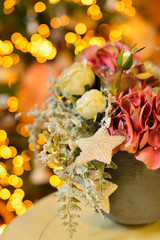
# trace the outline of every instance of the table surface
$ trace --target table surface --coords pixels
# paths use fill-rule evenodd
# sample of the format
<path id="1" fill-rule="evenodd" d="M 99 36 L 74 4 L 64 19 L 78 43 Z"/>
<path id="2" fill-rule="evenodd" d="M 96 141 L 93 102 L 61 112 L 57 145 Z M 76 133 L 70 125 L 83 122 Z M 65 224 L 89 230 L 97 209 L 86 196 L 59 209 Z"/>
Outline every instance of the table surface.
<path id="1" fill-rule="evenodd" d="M 56 211 L 58 204 L 53 196 L 49 195 L 35 204 L 33 208 L 28 211 L 23 215 L 14 219 L 8 226 L 0 237 L 0 240 L 69 240 L 68 233 L 65 231 L 65 227 L 61 226 L 61 220 L 56 216 Z M 129 227 L 117 224 L 108 219 L 105 223 L 99 214 L 93 211 L 88 207 L 85 206 L 81 214 L 81 218 L 78 220 L 79 224 L 77 228 L 77 232 L 73 235 L 73 240 L 124 240 L 160 240 L 160 222 L 144 226 L 136 227 Z"/>

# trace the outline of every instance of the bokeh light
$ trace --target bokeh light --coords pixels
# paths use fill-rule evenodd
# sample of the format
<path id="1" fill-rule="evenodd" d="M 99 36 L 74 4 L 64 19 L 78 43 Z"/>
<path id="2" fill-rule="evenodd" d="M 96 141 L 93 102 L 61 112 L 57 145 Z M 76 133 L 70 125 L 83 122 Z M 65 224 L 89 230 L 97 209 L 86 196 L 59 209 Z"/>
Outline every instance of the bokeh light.
<path id="1" fill-rule="evenodd" d="M 0 192 L 0 198 L 4 200 L 10 199 L 9 198 L 11 194 L 10 192 L 7 188 L 3 188 Z"/>
<path id="2" fill-rule="evenodd" d="M 59 179 L 57 175 L 52 175 L 49 180 L 50 184 L 54 187 L 57 187 L 55 188 L 62 186 L 64 183 L 64 181 L 60 179 Z"/>
<path id="3" fill-rule="evenodd" d="M 40 13 L 46 10 L 46 4 L 45 6 L 44 2 L 39 2 L 41 1 L 37 2 L 34 6 L 34 8 L 35 12 Z"/>
<path id="4" fill-rule="evenodd" d="M 7 139 L 7 135 L 6 131 L 2 130 L 0 130 L 0 142 L 5 141 Z"/>

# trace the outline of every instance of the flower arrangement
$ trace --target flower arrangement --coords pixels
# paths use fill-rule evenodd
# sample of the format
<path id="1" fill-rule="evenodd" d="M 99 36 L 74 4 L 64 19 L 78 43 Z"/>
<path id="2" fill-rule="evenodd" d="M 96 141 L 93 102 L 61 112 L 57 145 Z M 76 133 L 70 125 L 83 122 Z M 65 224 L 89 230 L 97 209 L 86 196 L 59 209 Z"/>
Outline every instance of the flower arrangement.
<path id="1" fill-rule="evenodd" d="M 103 47 L 93 46 L 86 50 L 77 58 L 77 62 L 67 68 L 56 78 L 51 74 L 50 79 L 52 96 L 43 105 L 43 112 L 38 107 L 29 113 L 35 118 L 34 124 L 29 127 L 31 133 L 30 140 L 36 148 L 38 134 L 43 133 L 45 140 L 43 148 L 39 153 L 40 159 L 46 164 L 52 162 L 55 167 L 54 172 L 60 179 L 64 180 L 65 184 L 59 188 L 56 194 L 60 203 L 58 211 L 63 221 L 63 225 L 68 226 L 71 237 L 76 228 L 78 213 L 81 209 L 81 202 L 88 204 L 103 216 L 104 212 L 109 213 L 109 197 L 118 187 L 112 180 L 110 174 L 107 172 L 109 168 L 116 168 L 116 164 L 112 160 L 112 156 L 119 150 L 128 152 L 134 155 L 137 160 L 145 163 L 147 168 L 152 169 L 160 168 L 160 82 L 158 78 L 158 69 L 150 62 L 140 62 L 138 52 L 143 49 L 135 50 L 136 44 L 131 48 L 119 42 L 115 43 L 107 42 Z"/>

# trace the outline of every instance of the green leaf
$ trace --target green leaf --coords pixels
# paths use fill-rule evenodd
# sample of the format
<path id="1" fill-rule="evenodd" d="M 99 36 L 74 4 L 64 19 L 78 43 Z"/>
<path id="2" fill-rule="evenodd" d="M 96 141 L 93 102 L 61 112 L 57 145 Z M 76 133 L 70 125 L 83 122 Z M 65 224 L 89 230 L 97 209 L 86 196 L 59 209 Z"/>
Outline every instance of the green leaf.
<path id="1" fill-rule="evenodd" d="M 81 211 L 82 210 L 77 204 L 73 203 L 71 203 L 70 208 L 71 211 Z"/>
<path id="2" fill-rule="evenodd" d="M 58 202 L 65 202 L 66 200 L 66 196 L 61 195 L 58 200 Z"/>
<path id="3" fill-rule="evenodd" d="M 133 53 L 135 54 L 143 50 L 144 49 L 146 48 L 144 47 L 141 48 L 135 52 Z"/>
<path id="4" fill-rule="evenodd" d="M 63 219 L 67 219 L 68 215 L 66 214 L 65 214 L 60 218 Z"/>
<path id="5" fill-rule="evenodd" d="M 129 49 L 130 53 L 134 53 L 133 52 L 137 44 L 136 42 L 130 49 L 130 51 Z"/>
<path id="6" fill-rule="evenodd" d="M 67 209 L 67 205 L 65 204 L 61 206 L 58 210 L 58 212 L 59 212 L 63 211 Z"/>
<path id="7" fill-rule="evenodd" d="M 121 50 L 118 56 L 117 61 L 117 65 L 120 67 L 122 67 L 123 57 L 123 53 L 125 52 Z"/>
<path id="8" fill-rule="evenodd" d="M 73 197 L 71 198 L 71 202 L 77 203 L 80 202 L 77 198 Z"/>
<path id="9" fill-rule="evenodd" d="M 125 62 L 122 67 L 123 70 L 126 70 L 130 69 L 133 63 L 133 55 L 132 52 Z"/>

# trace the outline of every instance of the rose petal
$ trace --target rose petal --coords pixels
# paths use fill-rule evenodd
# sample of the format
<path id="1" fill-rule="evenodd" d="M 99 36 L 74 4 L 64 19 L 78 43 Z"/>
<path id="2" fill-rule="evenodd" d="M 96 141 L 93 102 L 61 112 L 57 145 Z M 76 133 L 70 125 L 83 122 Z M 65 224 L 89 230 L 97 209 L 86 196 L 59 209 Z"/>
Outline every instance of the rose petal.
<path id="1" fill-rule="evenodd" d="M 146 123 L 151 113 L 151 103 L 150 105 L 147 101 L 144 106 L 142 108 L 140 114 L 140 125 L 143 130 L 146 130 L 148 127 Z"/>
<path id="2" fill-rule="evenodd" d="M 160 168 L 160 152 L 157 148 L 157 150 L 155 150 L 151 147 L 147 147 L 140 151 L 136 154 L 135 153 L 135 158 L 140 161 L 144 162 L 146 164 L 147 168 L 155 170 L 154 169 Z"/>
<path id="3" fill-rule="evenodd" d="M 149 135 L 149 131 L 148 129 L 145 133 L 144 131 L 139 133 L 139 149 L 141 149 L 147 144 Z"/>
<path id="4" fill-rule="evenodd" d="M 123 112 L 129 115 L 133 115 L 131 114 L 133 113 L 135 109 L 133 105 L 132 105 L 128 99 L 122 98 L 120 100 L 120 106 Z"/>
<path id="5" fill-rule="evenodd" d="M 150 145 L 155 148 L 160 148 L 160 129 L 152 131 L 149 137 L 148 141 L 149 145 Z"/>
<path id="6" fill-rule="evenodd" d="M 137 107 L 131 116 L 131 119 L 133 127 L 135 130 L 141 130 L 140 121 L 140 115 L 139 117 L 140 109 L 141 109 L 139 106 L 138 109 Z"/>
<path id="7" fill-rule="evenodd" d="M 99 57 L 103 64 L 104 62 L 114 74 L 115 71 L 115 66 L 111 60 L 110 60 L 108 56 L 104 55 L 99 55 Z"/>

